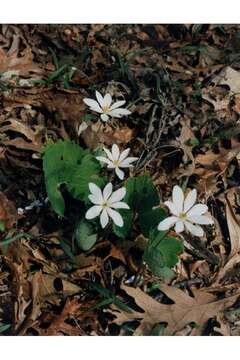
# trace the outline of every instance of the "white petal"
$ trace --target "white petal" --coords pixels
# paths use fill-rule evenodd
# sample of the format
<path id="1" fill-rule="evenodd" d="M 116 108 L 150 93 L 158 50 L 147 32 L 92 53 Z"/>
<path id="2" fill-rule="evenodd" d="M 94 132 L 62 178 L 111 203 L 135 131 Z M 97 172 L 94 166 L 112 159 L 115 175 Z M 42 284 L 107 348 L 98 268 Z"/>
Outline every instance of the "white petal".
<path id="1" fill-rule="evenodd" d="M 106 167 L 109 169 L 115 169 L 117 166 L 115 164 L 114 165 L 112 161 L 111 163 L 108 163 L 110 164 Z"/>
<path id="2" fill-rule="evenodd" d="M 93 183 L 89 183 L 88 185 L 91 193 L 97 198 L 99 199 L 103 199 L 102 192 L 100 188 L 96 185 Z"/>
<path id="3" fill-rule="evenodd" d="M 186 225 L 187 230 L 195 236 L 196 236 L 200 237 L 204 235 L 204 231 L 203 230 L 200 226 L 196 225 L 194 225 L 191 223 L 187 221 L 184 221 L 185 227 Z"/>
<path id="4" fill-rule="evenodd" d="M 102 121 L 107 122 L 109 120 L 109 116 L 106 114 L 101 114 L 101 116 L 100 116 L 102 120 Z"/>
<path id="5" fill-rule="evenodd" d="M 124 100 L 120 101 L 118 101 L 113 104 L 112 105 L 109 110 L 110 110 L 110 111 L 115 109 L 118 108 L 126 103 L 126 101 Z"/>
<path id="6" fill-rule="evenodd" d="M 130 148 L 128 148 L 123 151 L 122 152 L 119 157 L 119 161 L 123 161 L 126 157 L 127 158 L 128 155 L 130 151 Z"/>
<path id="7" fill-rule="evenodd" d="M 170 229 L 179 219 L 177 218 L 179 217 L 173 216 L 169 217 L 168 217 L 159 223 L 158 227 L 159 228 L 157 229 L 162 231 Z"/>
<path id="8" fill-rule="evenodd" d="M 131 163 L 136 161 L 139 159 L 136 157 L 130 157 L 126 159 L 121 162 L 120 166 L 124 168 L 125 167 L 132 167 Z"/>
<path id="9" fill-rule="evenodd" d="M 168 208 L 173 215 L 178 216 L 179 216 L 180 213 L 173 202 L 169 201 L 167 201 L 163 203 L 168 207 Z"/>
<path id="10" fill-rule="evenodd" d="M 86 98 L 83 99 L 83 100 L 85 104 L 89 106 L 91 109 L 92 110 L 102 114 L 103 112 L 99 105 L 97 101 L 92 99 Z"/>
<path id="11" fill-rule="evenodd" d="M 116 202 L 112 204 L 111 203 L 111 207 L 115 209 L 130 209 L 130 207 L 124 202 Z"/>
<path id="12" fill-rule="evenodd" d="M 187 213 L 187 217 L 189 217 L 197 215 L 201 215 L 208 211 L 208 209 L 207 205 L 201 204 L 197 204 L 193 206 Z"/>
<path id="13" fill-rule="evenodd" d="M 90 194 L 88 197 L 90 201 L 94 204 L 98 205 L 102 204 L 103 200 L 101 195 L 101 197 L 95 196 L 97 195 Z"/>
<path id="14" fill-rule="evenodd" d="M 110 183 L 108 183 L 105 187 L 103 191 L 103 197 L 105 201 L 107 201 L 112 193 L 112 184 Z"/>
<path id="15" fill-rule="evenodd" d="M 96 97 L 101 107 L 103 107 L 104 99 L 102 95 L 101 96 L 100 92 L 96 91 Z"/>
<path id="16" fill-rule="evenodd" d="M 214 222 L 212 218 L 208 216 L 200 215 L 194 215 L 190 217 L 189 218 L 189 215 L 187 219 L 192 222 L 195 223 L 202 225 L 210 225 L 214 224 Z"/>
<path id="17" fill-rule="evenodd" d="M 99 156 L 95 158 L 97 159 L 97 160 L 101 162 L 105 163 L 109 165 L 112 165 L 112 162 L 108 159 L 104 157 L 100 156 Z"/>
<path id="18" fill-rule="evenodd" d="M 112 98 L 110 94 L 108 93 L 104 96 L 103 107 L 109 108 L 107 107 L 110 107 L 112 100 Z"/>
<path id="19" fill-rule="evenodd" d="M 118 160 L 119 158 L 120 152 L 119 148 L 117 144 L 113 144 L 112 147 L 112 154 L 113 160 Z"/>
<path id="20" fill-rule="evenodd" d="M 118 168 L 120 167 L 116 167 L 115 170 L 116 174 L 120 180 L 123 180 L 125 175 L 123 171 Z"/>
<path id="21" fill-rule="evenodd" d="M 107 148 L 103 148 L 103 149 L 105 152 L 108 158 L 112 161 L 114 160 L 112 154 Z"/>
<path id="22" fill-rule="evenodd" d="M 179 212 L 179 213 L 183 212 L 183 208 L 184 196 L 182 189 L 177 185 L 175 185 L 173 189 L 173 193 L 172 196 L 173 202 L 176 208 Z"/>
<path id="23" fill-rule="evenodd" d="M 120 118 L 123 116 L 129 115 L 132 113 L 129 110 L 121 108 L 117 108 L 119 109 L 112 110 L 108 112 L 108 116 L 109 115 L 113 117 Z"/>
<path id="24" fill-rule="evenodd" d="M 100 212 L 101 212 L 102 208 L 101 206 L 96 205 L 94 206 L 93 206 L 87 211 L 85 215 L 86 219 L 92 219 L 98 216 L 99 216 Z"/>
<path id="25" fill-rule="evenodd" d="M 83 121 L 80 125 L 78 129 L 78 136 L 80 136 L 80 134 L 88 128 L 88 124 L 87 123 Z"/>
<path id="26" fill-rule="evenodd" d="M 123 225 L 123 219 L 121 215 L 116 211 L 110 208 L 107 209 L 108 214 L 112 219 L 115 224 L 120 227 L 124 226 Z"/>
<path id="27" fill-rule="evenodd" d="M 189 209 L 191 209 L 194 204 L 195 204 L 197 197 L 197 191 L 198 190 L 194 189 L 193 190 L 189 192 L 185 199 L 184 204 L 184 208 L 183 210 L 185 214 Z"/>
<path id="28" fill-rule="evenodd" d="M 108 214 L 106 209 L 104 209 L 101 214 L 100 218 L 100 222 L 103 229 L 108 223 L 109 219 Z"/>
<path id="29" fill-rule="evenodd" d="M 176 222 L 175 228 L 175 232 L 177 233 L 181 233 L 184 229 L 184 225 L 183 221 L 180 220 Z"/>
<path id="30" fill-rule="evenodd" d="M 124 197 L 126 194 L 126 189 L 127 188 L 123 187 L 119 189 L 114 192 L 113 193 L 109 199 L 109 201 L 111 204 L 117 202 L 121 201 Z"/>

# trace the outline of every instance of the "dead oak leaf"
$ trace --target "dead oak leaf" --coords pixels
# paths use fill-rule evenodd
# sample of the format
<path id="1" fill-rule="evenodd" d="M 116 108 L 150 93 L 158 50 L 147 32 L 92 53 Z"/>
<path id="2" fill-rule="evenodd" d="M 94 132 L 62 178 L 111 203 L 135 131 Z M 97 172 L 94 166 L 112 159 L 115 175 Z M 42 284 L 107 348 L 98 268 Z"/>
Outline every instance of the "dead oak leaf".
<path id="1" fill-rule="evenodd" d="M 137 329 L 135 330 L 134 335 L 149 335 L 154 326 L 159 323 L 168 323 L 164 335 L 173 335 L 191 323 L 195 323 L 197 327 L 193 329 L 191 335 L 200 335 L 202 332 L 208 320 L 216 316 L 227 308 L 234 304 L 237 299 L 240 295 L 240 292 L 232 296 L 218 300 L 218 297 L 209 292 L 207 288 L 204 289 L 192 290 L 194 297 L 189 296 L 183 291 L 177 288 L 161 284 L 160 288 L 169 298 L 175 302 L 173 305 L 162 304 L 152 298 L 140 289 L 130 288 L 132 287 L 122 286 L 122 289 L 129 295 L 134 298 L 137 305 L 145 311 L 143 313 L 135 311 L 131 313 L 122 311 L 117 312 L 116 308 L 112 307 L 115 311 L 111 311 L 116 317 L 113 323 L 121 324 L 127 321 L 136 320 L 140 320 L 140 323 Z"/>
<path id="2" fill-rule="evenodd" d="M 92 124 L 92 126 L 88 126 L 82 133 L 81 135 L 84 141 L 88 148 L 93 149 L 94 149 L 99 145 L 97 144 L 103 143 L 107 145 L 111 145 L 115 143 L 120 144 L 127 144 L 133 139 L 135 132 L 134 130 L 129 128 L 125 126 L 119 129 L 114 129 L 108 125 L 107 124 L 104 128 L 96 124 Z"/>
<path id="3" fill-rule="evenodd" d="M 17 119 L 10 118 L 0 124 L 0 133 L 4 134 L 9 131 L 11 132 L 18 133 L 24 137 L 18 137 L 14 139 L 3 140 L 3 144 L 7 146 L 12 146 L 22 150 L 30 150 L 35 152 L 39 152 L 42 146 L 42 137 L 44 130 L 44 128 L 40 126 L 33 128 Z M 26 142 L 25 138 L 28 140 Z"/>
<path id="4" fill-rule="evenodd" d="M 18 50 L 17 49 L 10 53 L 5 51 L 4 49 L 0 48 L 0 73 L 4 73 L 10 71 L 17 74 L 21 76 L 26 76 L 32 73 L 42 74 L 44 71 L 39 65 L 39 64 L 34 63 L 33 59 L 33 55 L 31 49 L 27 48 L 19 58 L 18 54 Z"/>
<path id="5" fill-rule="evenodd" d="M 81 305 L 80 305 L 76 299 L 67 299 L 67 300 L 62 311 L 60 315 L 55 317 L 55 318 L 52 322 L 48 328 L 42 335 L 49 336 L 54 336 L 63 335 L 64 333 L 70 336 L 75 336 L 84 335 L 84 332 L 79 328 L 66 323 L 65 320 L 67 320 L 69 316 L 74 316 L 79 310 Z"/>
<path id="6" fill-rule="evenodd" d="M 225 207 L 227 221 L 230 238 L 231 244 L 231 248 L 230 257 L 234 256 L 234 255 L 240 251 L 240 225 L 238 220 L 236 217 L 232 206 L 233 202 L 233 198 L 231 195 L 231 192 L 234 197 L 234 193 L 230 190 L 229 193 L 225 195 L 226 204 Z M 230 195 L 232 201 L 228 200 Z"/>
<path id="7" fill-rule="evenodd" d="M 232 138 L 232 149 L 226 149 L 220 146 L 220 151 L 217 153 L 215 153 L 211 150 L 206 151 L 204 154 L 199 154 L 195 159 L 196 169 L 195 167 L 194 173 L 200 177 L 198 187 L 203 191 L 216 190 L 216 177 L 220 175 L 224 175 L 227 169 L 229 164 L 233 159 L 239 155 L 240 151 L 240 143 Z"/>
<path id="8" fill-rule="evenodd" d="M 240 72 L 236 70 L 229 66 L 226 67 L 226 68 L 221 71 L 219 75 L 218 75 L 213 79 L 213 83 L 216 85 L 226 85 L 229 87 L 232 94 L 240 93 Z"/>
<path id="9" fill-rule="evenodd" d="M 4 224 L 6 229 L 8 229 L 12 228 L 14 224 L 16 224 L 17 219 L 18 217 L 16 208 L 13 202 L 8 199 L 6 195 L 2 192 L 0 192 L 0 220 L 3 221 Z"/>

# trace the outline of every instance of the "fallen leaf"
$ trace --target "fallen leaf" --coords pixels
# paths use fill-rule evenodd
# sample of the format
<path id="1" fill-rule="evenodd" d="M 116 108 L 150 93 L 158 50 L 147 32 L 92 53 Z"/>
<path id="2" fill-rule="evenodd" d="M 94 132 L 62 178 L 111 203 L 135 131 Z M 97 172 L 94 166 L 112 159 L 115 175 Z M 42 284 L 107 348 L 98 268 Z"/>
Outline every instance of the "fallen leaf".
<path id="1" fill-rule="evenodd" d="M 232 207 L 231 203 L 234 203 L 229 201 L 228 195 L 226 193 L 225 197 L 226 201 L 226 205 L 225 208 L 227 221 L 230 238 L 231 244 L 231 251 L 229 256 L 231 257 L 238 253 L 240 249 L 240 225 L 234 213 L 233 207 Z"/>
<path id="2" fill-rule="evenodd" d="M 2 192 L 0 192 L 0 220 L 3 221 L 6 229 L 11 229 L 16 223 L 18 216 L 16 208 L 13 202 L 8 199 L 6 195 Z"/>
<path id="3" fill-rule="evenodd" d="M 219 75 L 216 76 L 213 80 L 214 84 L 217 85 L 225 85 L 229 86 L 230 90 L 233 94 L 240 93 L 240 72 L 236 70 L 229 66 L 228 66 L 222 70 Z"/>
<path id="4" fill-rule="evenodd" d="M 80 305 L 76 299 L 67 299 L 67 300 L 61 313 L 59 316 L 56 316 L 46 331 L 43 331 L 42 335 L 47 336 L 54 336 L 63 335 L 65 334 L 71 336 L 78 336 L 85 335 L 85 334 L 79 327 L 75 327 L 65 322 L 65 320 L 67 320 L 69 316 L 73 317 L 79 310 L 81 305 Z"/>
<path id="5" fill-rule="evenodd" d="M 133 139 L 135 131 L 134 130 L 127 127 L 123 127 L 120 129 L 114 129 L 110 126 L 105 126 L 104 128 L 98 123 L 91 126 L 90 126 L 85 130 L 83 131 L 81 135 L 85 143 L 90 149 L 94 149 L 96 148 L 98 144 L 103 143 L 107 145 L 111 145 L 115 143 L 120 144 L 127 144 Z"/>
<path id="6" fill-rule="evenodd" d="M 122 311 L 117 312 L 116 308 L 112 307 L 115 311 L 111 311 L 117 318 L 112 322 L 119 324 L 133 320 L 140 320 L 140 323 L 133 335 L 149 335 L 154 326 L 159 323 L 168 323 L 164 333 L 166 335 L 174 335 L 188 325 L 192 323 L 196 323 L 196 327 L 192 331 L 191 335 L 201 335 L 208 320 L 216 316 L 221 312 L 233 305 L 240 295 L 240 292 L 232 296 L 218 300 L 217 296 L 212 294 L 207 288 L 195 290 L 192 290 L 194 297 L 189 296 L 183 291 L 177 288 L 165 285 L 166 284 L 161 283 L 160 289 L 164 293 L 172 300 L 176 303 L 171 305 L 162 304 L 152 298 L 140 289 L 130 288 L 132 287 L 122 286 L 122 289 L 129 295 L 134 298 L 137 305 L 145 311 L 143 313 L 135 311 L 131 313 Z"/>
<path id="7" fill-rule="evenodd" d="M 38 126 L 32 128 L 28 125 L 23 123 L 19 120 L 10 118 L 0 123 L 0 133 L 5 133 L 9 131 L 23 135 L 25 137 L 18 137 L 14 139 L 10 140 L 3 140 L 3 144 L 6 146 L 13 146 L 20 149 L 27 150 L 31 150 L 35 152 L 39 152 L 42 146 L 42 136 L 44 131 L 44 127 Z M 28 141 L 23 138 L 26 137 Z"/>
<path id="8" fill-rule="evenodd" d="M 29 48 L 25 49 L 25 50 L 19 58 L 18 54 L 18 50 L 16 50 L 10 53 L 5 51 L 4 49 L 0 48 L 0 73 L 3 73 L 11 71 L 22 76 L 27 76 L 31 73 L 43 74 L 44 70 L 39 66 L 39 64 L 34 63 L 33 59 L 33 55 L 31 49 Z"/>

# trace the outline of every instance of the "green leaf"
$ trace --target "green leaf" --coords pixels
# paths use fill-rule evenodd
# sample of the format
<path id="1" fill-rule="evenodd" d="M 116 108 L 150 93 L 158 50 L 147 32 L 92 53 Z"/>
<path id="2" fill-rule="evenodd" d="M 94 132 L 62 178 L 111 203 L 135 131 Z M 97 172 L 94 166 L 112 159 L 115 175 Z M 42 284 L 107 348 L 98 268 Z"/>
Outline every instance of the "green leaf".
<path id="1" fill-rule="evenodd" d="M 116 296 L 112 290 L 105 288 L 100 285 L 96 283 L 90 283 L 90 287 L 99 293 L 99 295 L 103 297 L 104 299 L 100 302 L 99 302 L 94 306 L 90 309 L 93 309 L 97 307 L 109 305 L 109 304 L 113 303 L 122 310 L 128 312 L 132 312 L 132 309 L 123 302 L 121 301 L 119 297 Z"/>
<path id="2" fill-rule="evenodd" d="M 159 204 L 159 197 L 158 192 L 152 181 L 150 177 L 146 175 L 140 176 L 131 178 L 126 181 L 126 195 L 124 200 L 129 206 L 131 210 L 125 211 L 120 211 L 124 221 L 124 226 L 120 228 L 115 226 L 113 226 L 114 233 L 121 238 L 125 238 L 128 234 L 132 228 L 134 219 L 138 216 L 138 221 L 142 232 L 144 236 L 148 237 L 150 230 L 156 227 L 158 223 L 166 217 L 165 211 L 162 209 L 152 209 Z"/>
<path id="3" fill-rule="evenodd" d="M 45 181 L 47 193 L 52 206 L 56 213 L 62 216 L 64 215 L 65 203 L 60 188 L 64 183 L 67 189 L 73 197 L 83 201 L 87 201 L 89 192 L 88 185 L 89 182 L 93 182 L 101 187 L 107 179 L 98 177 L 101 169 L 100 165 L 93 154 L 88 150 L 83 150 L 80 146 L 69 141 L 60 141 L 56 143 L 48 145 L 44 150 L 43 155 L 43 168 L 45 177 Z"/>
<path id="4" fill-rule="evenodd" d="M 157 232 L 156 230 L 151 232 L 147 247 L 146 248 L 144 254 L 144 259 L 151 271 L 157 276 L 167 278 L 171 278 L 174 274 L 170 268 L 174 266 L 178 261 L 178 256 L 183 250 L 183 246 L 181 242 L 177 238 L 168 236 L 167 237 L 166 232 Z"/>
<path id="5" fill-rule="evenodd" d="M 97 234 L 95 233 L 93 233 L 93 226 L 88 222 L 84 220 L 81 220 L 77 226 L 75 232 L 75 236 L 77 244 L 80 249 L 84 251 L 88 251 L 96 242 L 97 238 Z"/>
<path id="6" fill-rule="evenodd" d="M 4 232 L 5 230 L 5 225 L 4 221 L 0 220 L 0 232 Z"/>
<path id="7" fill-rule="evenodd" d="M 2 333 L 7 330 L 11 327 L 11 324 L 3 324 L 5 325 L 0 325 L 0 333 Z"/>
<path id="8" fill-rule="evenodd" d="M 117 225 L 113 224 L 113 230 L 115 234 L 121 238 L 126 238 L 131 229 L 133 224 L 134 214 L 131 210 L 125 210 L 123 209 L 118 211 L 122 216 L 124 224 L 124 226 L 123 227 L 115 226 Z"/>
<path id="9" fill-rule="evenodd" d="M 166 213 L 164 209 L 160 208 L 156 208 L 156 209 L 143 210 L 139 212 L 139 222 L 141 229 L 142 232 L 144 236 L 148 237 L 151 229 L 156 228 L 160 221 L 161 221 L 166 217 Z"/>
<path id="10" fill-rule="evenodd" d="M 130 207 L 133 211 L 150 210 L 155 206 L 159 204 L 159 199 L 158 192 L 151 179 L 149 176 L 144 175 L 142 176 L 133 177 L 127 180 L 126 185 L 127 192 L 124 201 L 127 202 Z"/>
<path id="11" fill-rule="evenodd" d="M 102 187 L 106 182 L 106 177 L 99 177 L 98 175 L 101 169 L 100 164 L 96 159 L 90 152 L 86 152 L 80 164 L 74 168 L 73 168 L 71 173 L 70 178 L 67 184 L 67 188 L 73 197 L 84 201 L 88 201 L 89 188 L 88 187 L 89 182 L 94 182 L 97 186 Z"/>
<path id="12" fill-rule="evenodd" d="M 164 336 L 164 333 L 166 326 L 165 324 L 158 324 L 154 326 L 150 334 L 152 336 Z"/>

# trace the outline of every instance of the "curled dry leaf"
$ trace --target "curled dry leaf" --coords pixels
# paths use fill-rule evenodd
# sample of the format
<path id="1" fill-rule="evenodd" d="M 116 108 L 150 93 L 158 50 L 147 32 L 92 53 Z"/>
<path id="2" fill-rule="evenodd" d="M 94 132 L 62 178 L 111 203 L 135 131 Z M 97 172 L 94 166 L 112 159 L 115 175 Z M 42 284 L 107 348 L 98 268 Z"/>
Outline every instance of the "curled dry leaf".
<path id="1" fill-rule="evenodd" d="M 56 336 L 66 334 L 70 336 L 78 336 L 85 335 L 85 333 L 79 328 L 66 323 L 65 321 L 69 318 L 69 316 L 73 317 L 79 310 L 80 309 L 80 305 L 76 299 L 67 299 L 67 300 L 62 311 L 60 315 L 55 317 L 55 318 L 50 325 L 46 331 L 44 331 L 42 335 L 49 336 Z"/>
<path id="2" fill-rule="evenodd" d="M 229 256 L 231 257 L 238 253 L 240 249 L 240 225 L 235 215 L 232 205 L 235 202 L 229 200 L 227 193 L 225 196 L 226 201 L 226 205 L 225 207 L 226 211 L 226 215 L 229 233 L 231 245 L 231 251 Z M 234 200 L 232 196 L 232 200 Z"/>
<path id="3" fill-rule="evenodd" d="M 231 247 L 230 253 L 224 263 L 224 267 L 221 267 L 216 277 L 215 282 L 219 282 L 223 281 L 240 262 L 240 224 L 238 219 L 234 211 L 233 205 L 235 202 L 235 197 L 237 197 L 238 189 L 232 188 L 226 193 L 224 198 L 225 204 L 225 210 L 228 228 Z"/>
<path id="4" fill-rule="evenodd" d="M 4 222 L 5 228 L 8 229 L 12 228 L 16 223 L 18 217 L 16 208 L 13 202 L 9 200 L 3 192 L 0 192 L 0 220 Z"/>
<path id="5" fill-rule="evenodd" d="M 240 72 L 236 70 L 229 66 L 228 66 L 222 70 L 219 75 L 218 75 L 212 80 L 214 84 L 219 85 L 225 85 L 229 86 L 230 90 L 232 94 L 240 93 Z"/>
<path id="6" fill-rule="evenodd" d="M 31 150 L 35 152 L 40 151 L 42 144 L 42 135 L 44 130 L 44 126 L 36 126 L 35 128 L 31 128 L 30 125 L 25 124 L 21 122 L 21 121 L 17 119 L 10 118 L 0 124 L 0 133 L 5 133 L 9 131 L 21 134 L 23 137 L 18 137 L 14 139 L 8 140 L 3 140 L 3 144 L 7 146 L 13 146 L 19 149 L 26 150 Z M 28 141 L 23 138 L 25 137 Z"/>
<path id="7" fill-rule="evenodd" d="M 9 53 L 4 50 L 5 49 L 0 48 L 0 73 L 4 73 L 10 71 L 21 76 L 27 76 L 31 73 L 43 74 L 44 72 L 45 71 L 41 68 L 39 64 L 34 63 L 33 59 L 33 55 L 31 49 L 29 48 L 25 49 L 25 50 L 22 55 L 23 56 L 18 56 L 18 52 L 17 48 L 14 52 Z"/>
<path id="8" fill-rule="evenodd" d="M 127 127 L 127 126 L 123 127 L 120 129 L 114 129 L 108 125 L 106 125 L 103 129 L 103 127 L 96 124 L 92 124 L 94 125 L 88 127 L 85 131 L 83 131 L 81 135 L 86 145 L 91 149 L 95 149 L 99 143 L 103 143 L 107 145 L 111 145 L 115 143 L 118 144 L 127 144 L 133 139 L 135 132 L 134 130 Z"/>
<path id="9" fill-rule="evenodd" d="M 196 169 L 195 167 L 194 173 L 200 177 L 198 186 L 202 191 L 213 192 L 216 190 L 216 177 L 221 174 L 223 176 L 229 164 L 234 158 L 239 156 L 240 150 L 240 143 L 232 138 L 232 145 L 231 149 L 226 149 L 220 146 L 219 153 L 215 153 L 211 150 L 206 151 L 204 154 L 199 154 L 195 159 Z"/>
<path id="10" fill-rule="evenodd" d="M 161 284 L 160 289 L 169 298 L 175 302 L 173 305 L 168 305 L 160 303 L 152 298 L 140 289 L 130 288 L 132 287 L 122 286 L 122 289 L 135 300 L 136 304 L 144 310 L 144 313 L 138 312 L 133 312 L 117 311 L 113 305 L 112 308 L 112 312 L 116 317 L 113 323 L 121 324 L 133 320 L 140 320 L 140 323 L 133 335 L 149 335 L 156 324 L 161 323 L 168 323 L 163 335 L 174 335 L 188 325 L 195 322 L 196 326 L 191 333 L 192 336 L 201 335 L 208 320 L 216 316 L 221 312 L 233 305 L 240 295 L 240 292 L 232 296 L 218 300 L 217 296 L 212 294 L 207 288 L 196 290 L 192 289 L 194 297 L 189 296 L 183 291 L 177 288 Z"/>

